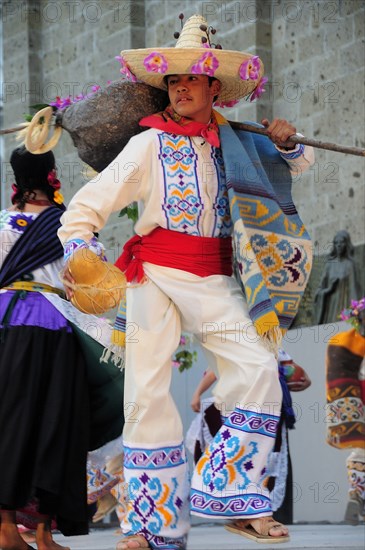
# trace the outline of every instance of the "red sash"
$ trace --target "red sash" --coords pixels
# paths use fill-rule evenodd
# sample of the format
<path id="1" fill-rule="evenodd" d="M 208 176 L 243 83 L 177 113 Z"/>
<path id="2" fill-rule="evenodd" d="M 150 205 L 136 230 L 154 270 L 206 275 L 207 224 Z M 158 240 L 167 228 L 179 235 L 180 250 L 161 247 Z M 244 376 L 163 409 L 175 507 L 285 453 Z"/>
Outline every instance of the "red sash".
<path id="1" fill-rule="evenodd" d="M 148 262 L 158 265 L 186 271 L 202 277 L 219 274 L 231 276 L 233 272 L 232 267 L 232 245 L 231 238 L 218 238 L 194 236 L 157 227 L 150 234 L 143 236 L 136 235 L 127 241 L 120 256 L 114 264 L 124 272 L 128 281 L 136 280 L 140 282 L 144 277 L 143 262 Z"/>

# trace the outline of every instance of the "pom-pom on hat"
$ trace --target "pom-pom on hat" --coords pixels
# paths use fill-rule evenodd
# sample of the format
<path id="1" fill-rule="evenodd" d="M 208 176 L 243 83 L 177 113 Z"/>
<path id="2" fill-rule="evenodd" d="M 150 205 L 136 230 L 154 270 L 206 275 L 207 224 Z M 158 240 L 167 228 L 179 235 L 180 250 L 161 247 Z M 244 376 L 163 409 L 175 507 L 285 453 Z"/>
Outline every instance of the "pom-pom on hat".
<path id="1" fill-rule="evenodd" d="M 165 76 L 175 74 L 201 74 L 216 78 L 221 82 L 221 90 L 218 97 L 218 102 L 227 103 L 238 100 L 245 97 L 253 99 L 262 93 L 262 86 L 267 81 L 263 77 L 264 66 L 260 58 L 249 53 L 221 49 L 210 44 L 208 25 L 205 19 L 199 15 L 193 15 L 185 23 L 180 33 L 175 47 L 162 47 L 127 50 L 122 51 L 118 59 L 122 65 L 121 72 L 128 79 L 132 81 L 140 81 L 154 87 L 166 90 Z"/>

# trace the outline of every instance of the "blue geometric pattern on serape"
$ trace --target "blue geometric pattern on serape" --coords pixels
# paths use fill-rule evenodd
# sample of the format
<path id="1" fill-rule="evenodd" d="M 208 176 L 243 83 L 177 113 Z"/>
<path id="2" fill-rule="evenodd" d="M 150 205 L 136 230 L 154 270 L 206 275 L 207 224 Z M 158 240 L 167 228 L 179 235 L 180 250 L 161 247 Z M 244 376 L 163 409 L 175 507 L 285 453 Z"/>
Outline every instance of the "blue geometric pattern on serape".
<path id="1" fill-rule="evenodd" d="M 153 449 L 131 448 L 127 446 L 124 447 L 124 464 L 125 468 L 147 470 L 171 468 L 185 464 L 186 460 L 184 446 L 182 445 Z"/>
<path id="2" fill-rule="evenodd" d="M 201 234 L 199 224 L 204 206 L 199 189 L 197 173 L 197 156 L 192 145 L 190 138 L 166 133 L 158 133 L 159 144 L 159 153 L 158 157 L 160 161 L 163 177 L 162 206 L 166 219 L 167 229 L 198 236 Z"/>
<path id="3" fill-rule="evenodd" d="M 198 490 L 194 490 L 191 495 L 190 501 L 191 505 L 191 510 L 195 515 L 202 516 L 223 517 L 227 518 L 232 517 L 237 518 L 246 516 L 265 515 L 271 515 L 271 502 L 269 498 L 263 495 L 254 493 L 252 494 L 245 492 L 244 495 L 221 496 L 209 495 Z"/>
<path id="4" fill-rule="evenodd" d="M 237 265 L 248 304 L 250 316 L 260 334 L 268 333 L 276 327 L 287 329 L 295 317 L 310 274 L 312 259 L 312 250 L 309 236 L 293 204 L 291 193 L 291 176 L 288 166 L 268 138 L 243 131 L 235 132 L 226 121 L 219 124 L 220 134 L 232 220 L 234 225 L 233 238 L 235 245 Z"/>
<path id="5" fill-rule="evenodd" d="M 215 167 L 218 181 L 218 186 L 217 193 L 213 205 L 213 210 L 215 215 L 215 219 L 212 234 L 213 237 L 224 238 L 228 237 L 232 234 L 233 226 L 230 211 L 228 196 L 228 191 L 226 183 L 225 173 L 222 152 L 220 148 L 211 147 L 211 157 Z"/>
<path id="6" fill-rule="evenodd" d="M 267 286 L 276 290 L 286 287 L 290 283 L 295 282 L 299 288 L 306 284 L 307 277 L 307 264 L 309 260 L 307 253 L 298 243 L 286 238 L 282 238 L 275 243 L 273 247 L 273 235 L 262 234 L 252 234 L 251 239 L 251 246 L 255 254 L 259 256 Z"/>
<path id="7" fill-rule="evenodd" d="M 275 199 L 268 197 L 255 197 L 247 193 L 240 193 L 235 199 L 232 209 L 232 214 L 240 218 L 244 219 L 245 226 L 249 228 L 253 227 L 261 231 L 282 235 L 291 240 L 301 238 L 306 235 L 304 227 L 302 223 L 298 224 L 296 220 L 288 218 L 288 213 L 284 214 L 282 207 L 277 202 Z M 294 208 L 292 215 L 297 213 Z"/>

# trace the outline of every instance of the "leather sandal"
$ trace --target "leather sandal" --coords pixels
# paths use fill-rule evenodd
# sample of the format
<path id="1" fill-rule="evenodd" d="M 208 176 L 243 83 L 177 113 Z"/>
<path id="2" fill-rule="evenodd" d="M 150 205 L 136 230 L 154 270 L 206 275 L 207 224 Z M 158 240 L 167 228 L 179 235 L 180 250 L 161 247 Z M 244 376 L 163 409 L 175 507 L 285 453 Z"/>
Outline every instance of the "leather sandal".
<path id="1" fill-rule="evenodd" d="M 288 542 L 291 538 L 287 535 L 273 536 L 269 534 L 271 529 L 284 527 L 284 525 L 274 520 L 272 516 L 267 516 L 260 518 L 252 518 L 245 520 L 239 519 L 231 522 L 225 526 L 225 529 L 236 534 L 238 534 L 256 542 L 261 543 L 266 543 L 268 544 Z M 251 525 L 251 521 L 256 521 L 260 521 L 258 530 Z"/>
<path id="2" fill-rule="evenodd" d="M 118 503 L 117 499 L 109 493 L 107 493 L 100 498 L 97 502 L 97 510 L 92 518 L 92 522 L 95 523 L 102 520 L 105 516 L 113 511 L 117 507 Z"/>

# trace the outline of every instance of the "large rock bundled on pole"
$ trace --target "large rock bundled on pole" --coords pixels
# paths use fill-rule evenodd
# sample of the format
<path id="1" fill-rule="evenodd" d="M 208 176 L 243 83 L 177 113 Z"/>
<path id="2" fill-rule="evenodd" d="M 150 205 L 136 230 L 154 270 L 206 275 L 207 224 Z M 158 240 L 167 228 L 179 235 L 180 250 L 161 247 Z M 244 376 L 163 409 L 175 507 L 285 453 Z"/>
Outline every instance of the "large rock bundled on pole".
<path id="1" fill-rule="evenodd" d="M 168 97 L 167 93 L 142 83 L 133 83 L 125 81 L 118 81 L 110 84 L 105 90 L 99 91 L 87 98 L 71 105 L 57 115 L 57 124 L 61 125 L 71 136 L 80 158 L 86 163 L 99 172 L 105 168 L 114 159 L 127 143 L 131 137 L 146 129 L 141 127 L 138 123 L 141 118 L 162 110 L 168 105 Z"/>

